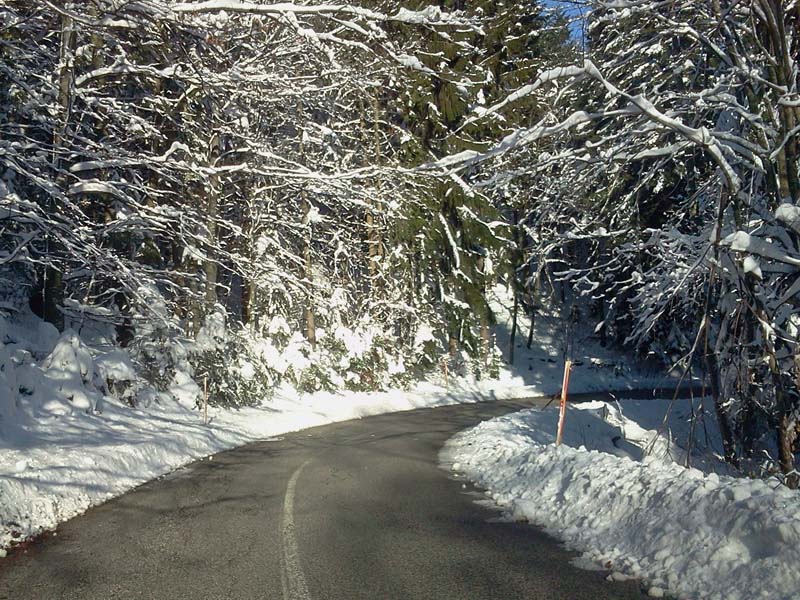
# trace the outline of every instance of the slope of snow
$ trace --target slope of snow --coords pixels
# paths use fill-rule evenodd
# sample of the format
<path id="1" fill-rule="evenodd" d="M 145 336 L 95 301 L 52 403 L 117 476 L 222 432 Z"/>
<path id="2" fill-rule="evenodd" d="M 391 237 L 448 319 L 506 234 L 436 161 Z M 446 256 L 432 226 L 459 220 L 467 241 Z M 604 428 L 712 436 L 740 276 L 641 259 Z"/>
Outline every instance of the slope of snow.
<path id="1" fill-rule="evenodd" d="M 530 410 L 493 419 L 452 438 L 441 453 L 443 464 L 482 486 L 511 518 L 530 520 L 561 539 L 591 562 L 616 572 L 611 576 L 642 578 L 651 595 L 710 600 L 797 599 L 800 588 L 800 574 L 796 569 L 800 556 L 800 495 L 773 482 L 734 478 L 716 473 L 723 468 L 710 451 L 719 440 L 716 432 L 709 435 L 712 447 L 702 445 L 707 433 L 696 426 L 690 460 L 702 468 L 685 468 L 688 401 L 670 412 L 678 429 L 657 431 L 669 403 L 665 401 L 621 402 L 616 405 L 602 403 L 568 406 L 563 445 L 555 447 L 558 409 Z"/>
<path id="2" fill-rule="evenodd" d="M 665 375 L 660 365 L 634 365 L 629 357 L 622 356 L 618 350 L 602 346 L 594 332 L 594 323 L 579 313 L 571 315 L 566 308 L 563 312 L 546 305 L 537 309 L 533 342 L 530 349 L 526 348 L 530 321 L 520 306 L 518 313 L 518 329 L 515 336 L 513 365 L 508 364 L 513 305 L 512 296 L 504 285 L 498 284 L 488 292 L 488 301 L 497 323 L 495 329 L 496 343 L 504 360 L 495 387 L 513 387 L 528 386 L 539 393 L 556 394 L 561 387 L 565 359 L 570 358 L 573 362 L 569 388 L 571 392 L 618 391 L 664 387 L 670 389 L 676 385 L 676 379 Z"/>

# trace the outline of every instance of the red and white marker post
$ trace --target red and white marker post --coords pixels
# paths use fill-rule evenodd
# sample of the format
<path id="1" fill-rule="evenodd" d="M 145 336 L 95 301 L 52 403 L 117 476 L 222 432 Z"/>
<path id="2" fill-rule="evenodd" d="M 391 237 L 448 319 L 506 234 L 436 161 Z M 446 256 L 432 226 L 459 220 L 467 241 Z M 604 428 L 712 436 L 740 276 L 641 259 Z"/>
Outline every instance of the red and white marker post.
<path id="1" fill-rule="evenodd" d="M 570 371 L 572 364 L 572 360 L 566 360 L 562 386 L 560 406 L 560 411 L 558 425 L 556 442 L 556 446 L 561 445 L 563 437 L 563 430 L 565 418 L 567 397 Z"/>

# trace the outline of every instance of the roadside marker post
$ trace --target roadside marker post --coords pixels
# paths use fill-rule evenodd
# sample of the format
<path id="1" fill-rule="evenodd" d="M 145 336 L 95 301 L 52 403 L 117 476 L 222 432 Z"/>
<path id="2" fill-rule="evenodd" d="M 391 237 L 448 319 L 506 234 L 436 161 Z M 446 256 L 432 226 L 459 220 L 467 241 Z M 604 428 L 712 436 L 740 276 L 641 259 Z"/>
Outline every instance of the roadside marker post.
<path id="1" fill-rule="evenodd" d="M 208 402 L 207 379 L 207 374 L 204 377 L 204 390 L 203 413 L 203 417 L 204 425 L 207 425 L 208 421 Z"/>
<path id="2" fill-rule="evenodd" d="M 556 442 L 556 446 L 560 446 L 563 439 L 563 430 L 565 418 L 567 397 L 570 371 L 572 364 L 572 360 L 566 360 L 562 386 L 559 417 Z"/>

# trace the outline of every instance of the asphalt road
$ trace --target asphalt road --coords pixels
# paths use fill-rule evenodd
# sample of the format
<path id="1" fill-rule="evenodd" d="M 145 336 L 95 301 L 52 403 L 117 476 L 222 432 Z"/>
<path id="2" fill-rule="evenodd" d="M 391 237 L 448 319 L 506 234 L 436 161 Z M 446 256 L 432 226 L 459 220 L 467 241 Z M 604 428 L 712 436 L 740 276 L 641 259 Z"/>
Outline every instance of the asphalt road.
<path id="1" fill-rule="evenodd" d="M 5 599 L 268 599 L 298 600 L 479 599 L 582 600 L 643 599 L 638 583 L 607 583 L 606 573 L 581 570 L 569 564 L 574 555 L 537 529 L 525 524 L 497 522 L 498 512 L 481 502 L 480 493 L 438 467 L 437 453 L 447 438 L 479 421 L 538 402 L 533 400 L 437 408 L 378 416 L 311 429 L 215 455 L 141 487 L 60 526 L 56 536 L 44 539 L 0 561 L 0 598 Z"/>

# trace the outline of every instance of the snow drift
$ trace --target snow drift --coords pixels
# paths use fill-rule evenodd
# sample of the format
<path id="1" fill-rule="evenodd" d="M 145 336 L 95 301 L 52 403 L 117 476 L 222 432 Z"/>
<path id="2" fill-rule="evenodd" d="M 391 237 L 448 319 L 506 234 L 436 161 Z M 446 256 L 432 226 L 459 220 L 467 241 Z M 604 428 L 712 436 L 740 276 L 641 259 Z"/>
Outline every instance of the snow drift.
<path id="1" fill-rule="evenodd" d="M 796 566 L 800 560 L 800 498 L 797 493 L 773 482 L 717 475 L 714 463 L 706 463 L 703 470 L 678 465 L 686 458 L 686 451 L 655 431 L 643 429 L 611 406 L 600 403 L 568 408 L 564 445 L 555 447 L 557 410 L 531 410 L 493 419 L 453 438 L 442 452 L 442 461 L 489 491 L 492 498 L 514 519 L 524 518 L 544 528 L 590 560 L 626 576 L 645 579 L 651 595 L 660 596 L 667 593 L 683 598 L 737 600 L 797 598 L 800 580 Z M 664 407 L 646 412 L 664 415 Z M 626 438 L 626 428 L 635 434 Z"/>

